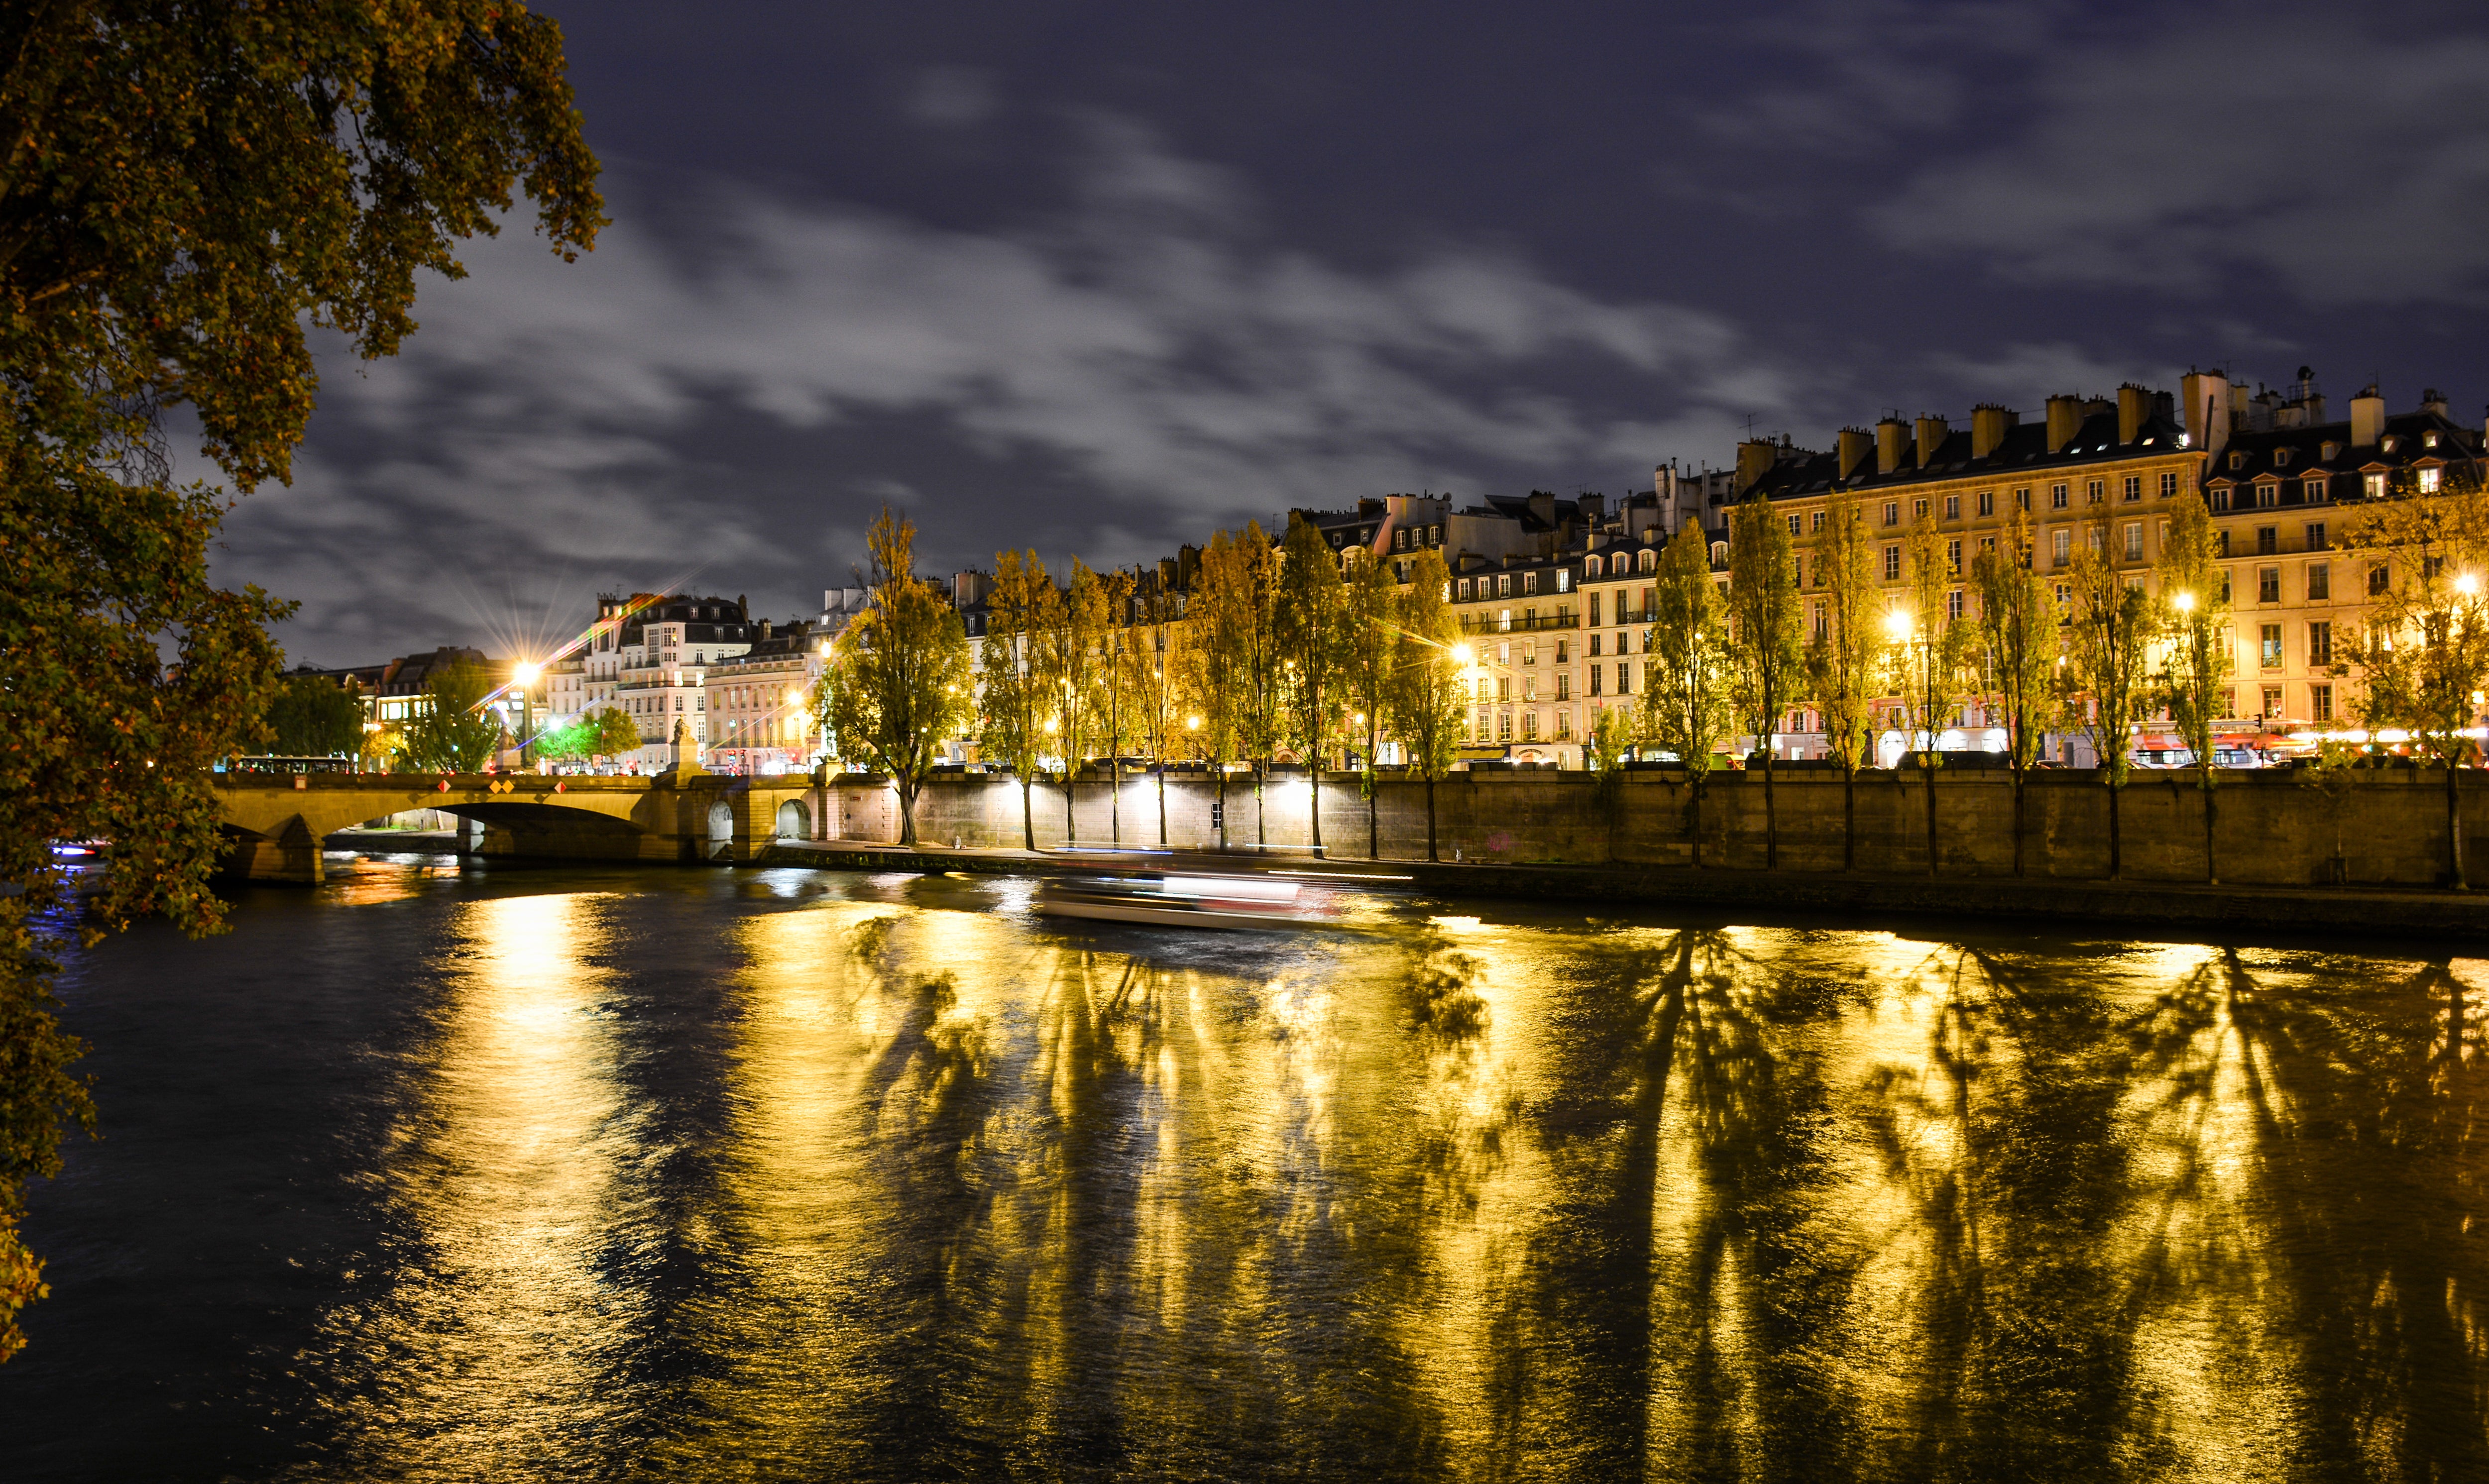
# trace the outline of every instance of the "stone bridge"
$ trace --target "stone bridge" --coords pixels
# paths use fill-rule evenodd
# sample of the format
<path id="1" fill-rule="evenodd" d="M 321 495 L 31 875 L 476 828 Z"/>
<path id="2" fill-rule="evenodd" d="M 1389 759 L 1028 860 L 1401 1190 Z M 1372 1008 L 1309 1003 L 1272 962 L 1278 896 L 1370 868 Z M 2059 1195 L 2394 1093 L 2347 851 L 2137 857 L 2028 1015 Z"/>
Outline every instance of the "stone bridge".
<path id="1" fill-rule="evenodd" d="M 574 777 L 411 774 L 219 775 L 216 785 L 230 846 L 226 872 L 243 879 L 314 883 L 324 879 L 321 842 L 335 831 L 399 813 L 431 808 L 480 825 L 482 855 L 519 858 L 730 864 L 754 859 L 778 838 L 831 839 L 860 823 L 851 805 L 844 818 L 823 819 L 825 800 L 835 809 L 842 788 L 822 786 L 804 774 L 753 778 L 696 773 L 648 777 Z"/>

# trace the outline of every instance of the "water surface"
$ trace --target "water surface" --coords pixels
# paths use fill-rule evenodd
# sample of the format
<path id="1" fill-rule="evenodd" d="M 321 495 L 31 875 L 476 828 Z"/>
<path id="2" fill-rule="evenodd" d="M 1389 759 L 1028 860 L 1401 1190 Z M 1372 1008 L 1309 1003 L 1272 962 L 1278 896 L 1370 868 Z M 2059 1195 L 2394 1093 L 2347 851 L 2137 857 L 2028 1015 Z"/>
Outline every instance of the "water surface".
<path id="1" fill-rule="evenodd" d="M 82 958 L 63 988 L 72 1026 L 90 1039 L 106 1136 L 32 1195 L 56 1297 L 29 1313 L 32 1349 L 0 1371 L 7 1478 L 603 1479 L 2457 1479 L 2489 1476 L 2476 1079 L 2489 965 L 2450 956 L 2133 942 L 1966 928 L 1957 937 L 1377 899 L 1352 933 L 1216 936 L 1047 925 L 1026 915 L 1027 883 L 779 871 L 483 870 L 408 857 L 346 863 L 322 890 L 251 893 L 216 941 L 145 929 Z"/>

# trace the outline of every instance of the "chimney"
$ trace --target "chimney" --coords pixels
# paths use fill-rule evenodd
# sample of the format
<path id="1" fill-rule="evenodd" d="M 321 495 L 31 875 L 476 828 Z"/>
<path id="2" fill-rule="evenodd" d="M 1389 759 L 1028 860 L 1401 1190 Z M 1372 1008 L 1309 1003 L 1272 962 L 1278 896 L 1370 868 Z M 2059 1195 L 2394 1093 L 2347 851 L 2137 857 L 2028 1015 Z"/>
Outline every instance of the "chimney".
<path id="1" fill-rule="evenodd" d="M 2137 441 L 2150 414 L 2152 394 L 2148 389 L 2132 383 L 2127 383 L 2118 387 L 2117 402 L 2120 444 L 2132 444 Z"/>
<path id="2" fill-rule="evenodd" d="M 1877 455 L 1877 471 L 1881 474 L 1889 474 L 1901 468 L 1906 425 L 1896 416 L 1888 416 L 1879 420 L 1875 428 L 1875 441 Z"/>
<path id="3" fill-rule="evenodd" d="M 2386 416 L 2384 400 L 2376 384 L 2371 384 L 2351 400 L 2351 444 L 2357 448 L 2373 447 L 2378 443 L 2384 430 Z"/>
<path id="4" fill-rule="evenodd" d="M 1739 443 L 1732 494 L 1742 496 L 1759 482 L 1761 476 L 1773 467 L 1777 456 L 1776 444 L 1767 440 L 1749 439 Z"/>
<path id="5" fill-rule="evenodd" d="M 2071 444 L 2080 428 L 2082 398 L 2071 395 L 2058 395 L 2047 398 L 2046 406 L 2047 451 L 2052 454 L 2062 452 Z"/>
<path id="6" fill-rule="evenodd" d="M 771 636 L 771 621 L 765 618 L 758 622 L 758 640 L 767 641 Z"/>
<path id="7" fill-rule="evenodd" d="M 1930 467 L 1937 455 L 1949 432 L 1948 423 L 1943 417 L 1923 415 L 1916 419 L 1915 430 L 1917 464 L 1923 470 Z"/>
<path id="8" fill-rule="evenodd" d="M 1856 475 L 1874 449 L 1874 437 L 1865 429 L 1850 427 L 1840 430 L 1837 441 L 1837 478 L 1845 481 Z"/>
<path id="9" fill-rule="evenodd" d="M 2227 381 L 2225 373 L 2190 371 L 2182 381 L 2182 392 L 2187 402 L 2184 422 L 2190 444 L 2210 457 L 2225 446 L 2229 428 L 2225 407 Z"/>
<path id="10" fill-rule="evenodd" d="M 2017 424 L 2014 412 L 1994 404 L 1981 404 L 1974 408 L 1972 417 L 1972 455 L 1974 459 L 1984 459 L 1994 453 L 2002 443 L 2008 431 Z"/>
<path id="11" fill-rule="evenodd" d="M 2448 405 L 2442 392 L 2434 388 L 2424 390 L 2421 402 L 2421 411 L 2443 417 L 2447 416 Z"/>

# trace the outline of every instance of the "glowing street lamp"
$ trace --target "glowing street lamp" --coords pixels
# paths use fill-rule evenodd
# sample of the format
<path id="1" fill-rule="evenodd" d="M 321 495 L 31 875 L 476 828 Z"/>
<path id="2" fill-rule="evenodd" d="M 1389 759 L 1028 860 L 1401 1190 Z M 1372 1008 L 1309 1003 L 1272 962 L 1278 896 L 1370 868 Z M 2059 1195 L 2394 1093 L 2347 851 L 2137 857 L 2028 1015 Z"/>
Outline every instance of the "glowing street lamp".
<path id="1" fill-rule="evenodd" d="M 2191 614 L 2195 606 L 2195 598 L 2191 592 L 2183 591 L 2176 594 L 2173 601 L 2178 611 L 2183 614 Z"/>
<path id="2" fill-rule="evenodd" d="M 2479 587 L 2478 579 L 2474 573 L 2466 572 L 2457 576 L 2453 585 L 2456 591 L 2467 598 L 2476 594 Z"/>
<path id="3" fill-rule="evenodd" d="M 1458 643 L 1451 649 L 1451 654 L 1457 664 L 1465 668 L 1473 666 L 1475 662 L 1475 656 L 1472 646 L 1466 643 Z"/>
<path id="4" fill-rule="evenodd" d="M 1885 619 L 1885 626 L 1890 637 L 1896 642 L 1906 640 L 1910 634 L 1911 618 L 1907 611 L 1896 608 L 1888 611 Z"/>

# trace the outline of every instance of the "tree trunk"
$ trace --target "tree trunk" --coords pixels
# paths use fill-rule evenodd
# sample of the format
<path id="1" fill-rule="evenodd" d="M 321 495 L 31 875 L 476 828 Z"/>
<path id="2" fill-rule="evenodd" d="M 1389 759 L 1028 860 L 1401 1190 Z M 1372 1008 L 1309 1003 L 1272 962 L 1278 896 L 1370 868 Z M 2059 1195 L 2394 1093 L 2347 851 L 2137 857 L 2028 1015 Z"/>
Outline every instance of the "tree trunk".
<path id="1" fill-rule="evenodd" d="M 2108 842 L 2109 845 L 2109 880 L 2122 879 L 2119 796 L 2122 790 L 2112 782 L 2109 785 Z"/>
<path id="2" fill-rule="evenodd" d="M 1318 756 L 1313 759 L 1309 776 L 1311 783 L 1310 805 L 1310 833 L 1311 844 L 1315 853 L 1321 855 L 1323 844 L 1320 820 L 1320 776 L 1322 759 Z"/>
<path id="3" fill-rule="evenodd" d="M 1066 830 L 1064 843 L 1066 847 L 1073 845 L 1077 838 L 1073 813 L 1073 782 L 1075 775 L 1075 763 L 1067 756 L 1064 782 L 1066 812 Z"/>
<path id="4" fill-rule="evenodd" d="M 1165 783 L 1164 764 L 1162 760 L 1158 766 L 1157 788 L 1160 849 L 1168 848 L 1168 837 L 1165 796 Z"/>
<path id="5" fill-rule="evenodd" d="M 1937 874 L 1938 843 L 1934 754 L 1931 751 L 1922 755 L 1922 767 L 1925 778 L 1928 845 L 1928 873 L 1931 876 Z"/>
<path id="6" fill-rule="evenodd" d="M 1844 765 L 1845 806 L 1844 870 L 1848 871 L 1855 870 L 1854 853 L 1855 833 L 1854 826 L 1854 800 L 1855 765 Z"/>
<path id="7" fill-rule="evenodd" d="M 2218 885 L 2215 842 L 2216 807 L 2214 787 L 2209 769 L 2202 769 L 2199 779 L 2203 804 L 2204 839 L 2204 851 L 2207 884 Z"/>
<path id="8" fill-rule="evenodd" d="M 1033 807 L 1032 794 L 1033 781 L 1024 775 L 1021 779 L 1023 794 L 1024 847 L 1033 853 L 1036 848 L 1033 830 Z"/>
<path id="9" fill-rule="evenodd" d="M 2026 772 L 2017 762 L 2013 772 L 2014 803 L 2013 826 L 2014 872 L 2017 878 L 2025 874 L 2025 814 L 2024 811 Z"/>
<path id="10" fill-rule="evenodd" d="M 1439 861 L 1436 814 L 1435 781 L 1430 775 L 1426 780 L 1427 824 L 1427 858 L 1430 863 Z"/>
<path id="11" fill-rule="evenodd" d="M 1266 791 L 1270 763 L 1267 759 L 1256 762 L 1254 795 L 1257 816 L 1257 845 L 1267 845 L 1267 821 Z"/>
<path id="12" fill-rule="evenodd" d="M 2454 891 L 2468 891 L 2468 885 L 2459 795 L 2458 777 L 2453 759 L 2448 757 L 2446 769 L 2446 802 L 2449 832 L 2449 851 L 2451 886 Z"/>
<path id="13" fill-rule="evenodd" d="M 1227 848 L 1227 823 L 1225 804 L 1227 775 L 1224 766 L 1220 765 L 1217 770 L 1216 800 L 1217 827 L 1217 849 L 1223 853 Z"/>
<path id="14" fill-rule="evenodd" d="M 1771 749 L 1767 743 L 1763 771 L 1766 812 L 1766 870 L 1777 870 L 1777 834 L 1773 757 Z"/>
<path id="15" fill-rule="evenodd" d="M 1110 761 L 1110 842 L 1115 847 L 1120 848 L 1120 756 Z"/>
<path id="16" fill-rule="evenodd" d="M 1369 859 L 1379 861 L 1379 777 L 1369 780 L 1367 792 L 1369 820 Z"/>
<path id="17" fill-rule="evenodd" d="M 1689 784 L 1689 795 L 1687 808 L 1689 818 L 1688 833 L 1691 852 L 1690 865 L 1698 870 L 1701 865 L 1701 840 L 1702 785 L 1699 777 Z"/>
<path id="18" fill-rule="evenodd" d="M 900 844 L 903 847 L 912 848 L 917 844 L 917 835 L 913 814 L 913 809 L 916 798 L 916 789 L 903 784 L 898 789 L 901 805 L 901 822 Z"/>

